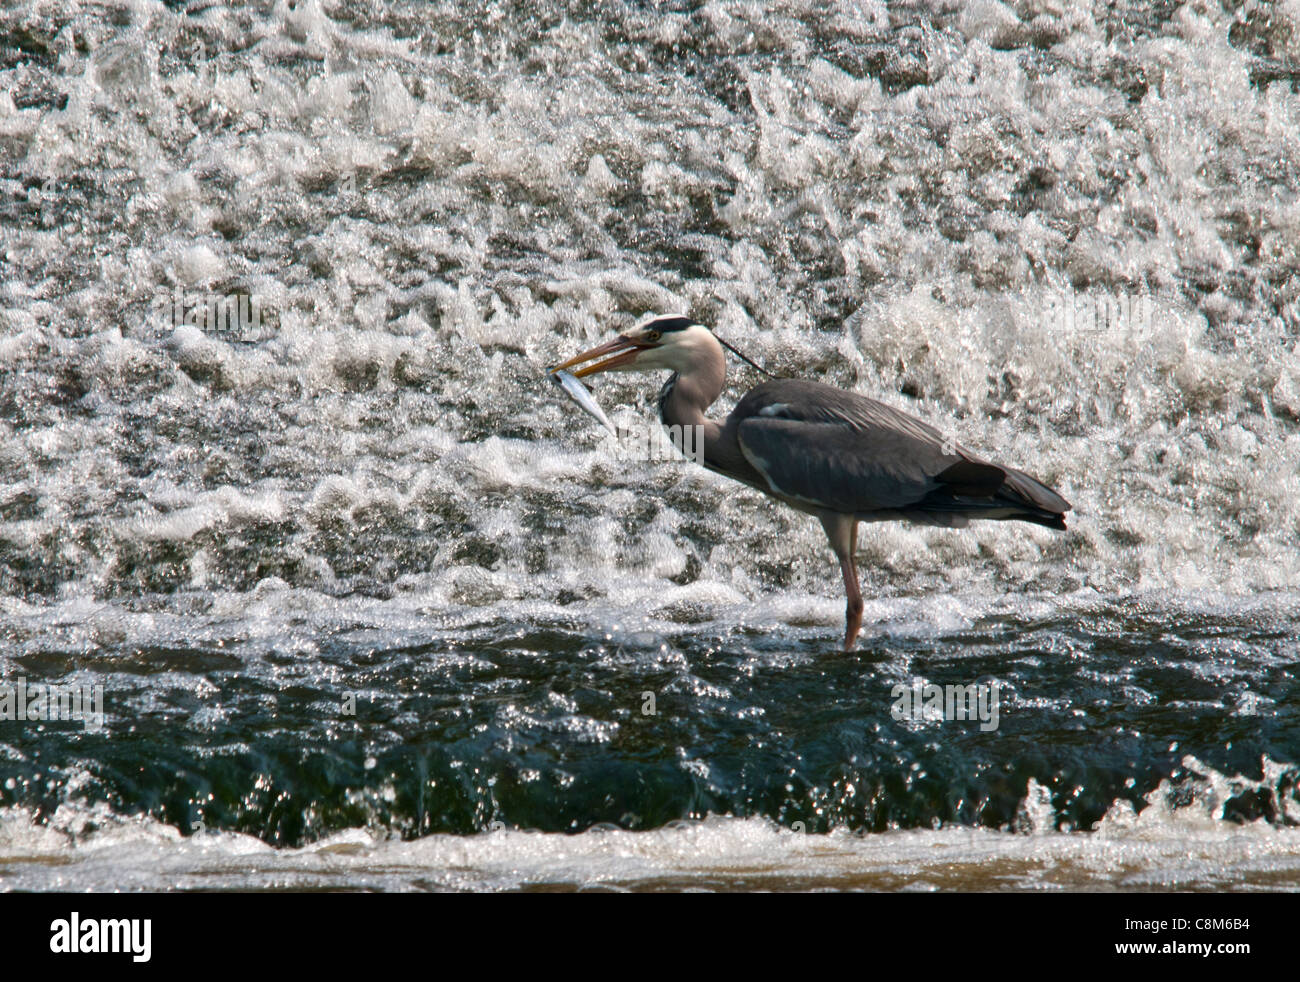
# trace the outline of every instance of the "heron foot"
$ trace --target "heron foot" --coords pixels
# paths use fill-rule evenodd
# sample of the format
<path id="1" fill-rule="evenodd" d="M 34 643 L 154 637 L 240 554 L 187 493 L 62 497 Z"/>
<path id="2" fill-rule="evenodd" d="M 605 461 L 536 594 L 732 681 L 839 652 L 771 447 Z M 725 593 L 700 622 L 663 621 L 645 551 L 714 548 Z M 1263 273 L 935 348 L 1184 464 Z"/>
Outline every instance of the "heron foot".
<path id="1" fill-rule="evenodd" d="M 846 630 L 843 650 L 847 653 L 854 649 L 857 637 L 860 631 L 863 615 L 864 604 L 860 596 L 858 596 L 849 600 L 846 606 Z"/>

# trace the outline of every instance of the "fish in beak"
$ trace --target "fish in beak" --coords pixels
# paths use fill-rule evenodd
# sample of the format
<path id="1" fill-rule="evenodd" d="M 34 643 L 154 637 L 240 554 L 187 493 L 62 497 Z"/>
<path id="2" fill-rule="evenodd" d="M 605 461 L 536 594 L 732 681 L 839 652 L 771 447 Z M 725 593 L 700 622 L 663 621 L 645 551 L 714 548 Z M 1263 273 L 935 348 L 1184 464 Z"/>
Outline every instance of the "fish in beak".
<path id="1" fill-rule="evenodd" d="M 620 335 L 610 341 L 588 350 L 550 369 L 551 373 L 572 369 L 576 366 L 601 358 L 606 359 L 573 371 L 572 375 L 578 378 L 631 366 L 640 352 L 655 347 L 654 343 L 625 335 Z"/>

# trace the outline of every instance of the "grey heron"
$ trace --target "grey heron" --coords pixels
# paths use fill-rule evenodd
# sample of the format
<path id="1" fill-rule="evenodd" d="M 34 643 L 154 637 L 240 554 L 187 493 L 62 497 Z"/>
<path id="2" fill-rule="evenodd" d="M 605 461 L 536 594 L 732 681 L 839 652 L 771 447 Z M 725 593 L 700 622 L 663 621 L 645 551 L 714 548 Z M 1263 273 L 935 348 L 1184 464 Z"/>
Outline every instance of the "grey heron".
<path id="1" fill-rule="evenodd" d="M 777 378 L 750 389 L 723 421 L 709 419 L 704 415 L 723 390 L 727 370 L 722 342 L 707 328 L 684 316 L 661 316 L 553 367 L 552 372 L 572 369 L 576 378 L 611 371 L 671 371 L 658 397 L 659 416 L 676 442 L 693 432 L 705 466 L 819 519 L 839 563 L 847 599 L 844 650 L 851 652 L 861 627 L 863 605 L 855 560 L 859 522 L 894 520 L 958 529 L 973 519 L 1020 520 L 1063 531 L 1070 504 L 1056 492 L 1020 470 L 988 462 L 929 425 L 881 402 L 819 382 Z"/>

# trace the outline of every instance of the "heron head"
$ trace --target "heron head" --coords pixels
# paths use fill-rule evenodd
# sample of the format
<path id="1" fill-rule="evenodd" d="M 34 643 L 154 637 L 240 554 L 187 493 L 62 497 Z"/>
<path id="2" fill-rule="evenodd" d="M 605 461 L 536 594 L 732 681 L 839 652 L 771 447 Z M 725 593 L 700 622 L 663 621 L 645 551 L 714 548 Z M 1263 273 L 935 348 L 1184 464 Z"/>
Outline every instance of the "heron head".
<path id="1" fill-rule="evenodd" d="M 579 378 L 608 371 L 638 371 L 669 370 L 686 373 L 698 363 L 706 348 L 720 350 L 711 332 L 685 316 L 659 316 L 554 367 L 552 371 L 573 369 L 573 375 Z"/>

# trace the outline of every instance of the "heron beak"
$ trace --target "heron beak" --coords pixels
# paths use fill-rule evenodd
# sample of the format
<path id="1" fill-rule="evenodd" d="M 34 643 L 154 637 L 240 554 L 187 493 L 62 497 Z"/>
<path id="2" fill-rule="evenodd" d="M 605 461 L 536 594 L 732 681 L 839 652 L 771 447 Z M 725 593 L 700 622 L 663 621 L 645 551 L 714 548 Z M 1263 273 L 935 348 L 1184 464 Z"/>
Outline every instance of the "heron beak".
<path id="1" fill-rule="evenodd" d="M 605 359 L 572 372 L 575 377 L 580 378 L 618 368 L 632 364 L 639 353 L 653 346 L 634 340 L 622 334 L 610 341 L 588 350 L 550 369 L 551 373 L 562 370 L 566 370 L 594 359 L 605 357 Z"/>

